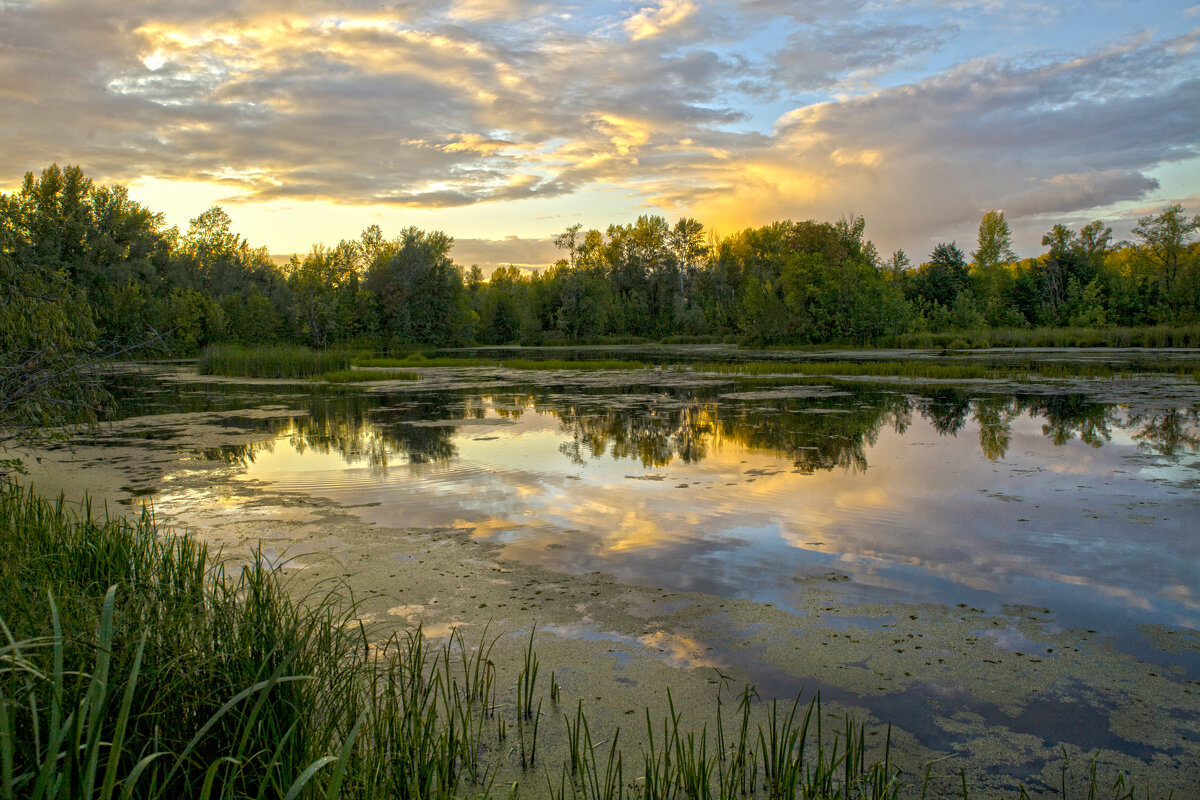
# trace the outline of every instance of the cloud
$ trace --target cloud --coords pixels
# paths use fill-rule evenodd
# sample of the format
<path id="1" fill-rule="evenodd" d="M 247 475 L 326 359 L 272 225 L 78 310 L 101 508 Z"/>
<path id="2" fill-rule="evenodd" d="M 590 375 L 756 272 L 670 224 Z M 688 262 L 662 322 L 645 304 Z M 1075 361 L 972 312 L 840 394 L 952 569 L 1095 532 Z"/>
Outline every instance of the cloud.
<path id="1" fill-rule="evenodd" d="M 128 182 L 147 177 L 226 183 L 239 203 L 298 200 L 411 209 L 501 208 L 598 190 L 622 194 L 631 210 L 693 215 L 725 231 L 782 217 L 835 218 L 850 211 L 867 215 L 871 237 L 909 246 L 977 222 L 982 209 L 1005 208 L 1015 221 L 1145 199 L 1157 189 L 1151 172 L 1159 165 L 1195 158 L 1200 148 L 1200 52 L 1195 31 L 1168 40 L 1150 35 L 1074 53 L 1036 52 L 957 63 L 946 54 L 976 27 L 1014 5 L 930 1 L 903 9 L 864 0 L 794 2 L 748 0 L 710 7 L 686 0 L 664 0 L 619 13 L 608 5 L 416 0 L 381 5 L 363 0 L 179 2 L 59 0 L 7 3 L 0 33 L 0 186 L 52 161 L 80 163 L 98 180 Z"/>
<path id="2" fill-rule="evenodd" d="M 1061 174 L 1042 180 L 1033 179 L 1029 190 L 1009 196 L 1005 204 L 1006 215 L 1016 218 L 1054 214 L 1061 215 L 1118 201 L 1139 199 L 1160 186 L 1158 181 L 1141 173 L 1114 170 L 1091 173 Z"/>
<path id="3" fill-rule="evenodd" d="M 1010 219 L 1071 212 L 1141 198 L 1159 186 L 1147 173 L 1157 165 L 1194 158 L 1200 153 L 1200 80 L 1196 79 L 1197 60 L 1188 47 L 1198 36 L 1191 33 L 1165 42 L 1142 39 L 1066 61 L 1030 63 L 999 59 L 978 60 L 925 80 L 848 99 L 804 106 L 783 116 L 770 143 L 747 155 L 743 166 L 716 170 L 711 179 L 722 191 L 706 195 L 698 210 L 747 224 L 753 219 L 789 216 L 831 218 L 853 211 L 867 216 L 870 235 L 920 250 L 929 240 L 916 241 L 915 232 L 967 231 L 989 207 L 1006 209 Z"/>
<path id="4" fill-rule="evenodd" d="M 797 86 L 806 91 L 837 86 L 851 76 L 852 81 L 859 82 L 913 59 L 940 49 L 958 34 L 958 26 L 946 23 L 937 25 L 844 23 L 806 27 L 791 34 L 786 43 L 774 56 L 773 83 L 782 86 Z"/>
<path id="5" fill-rule="evenodd" d="M 645 39 L 657 36 L 669 29 L 679 26 L 695 14 L 698 7 L 690 0 L 662 0 L 655 6 L 645 7 L 625 21 L 624 28 L 633 40 Z"/>

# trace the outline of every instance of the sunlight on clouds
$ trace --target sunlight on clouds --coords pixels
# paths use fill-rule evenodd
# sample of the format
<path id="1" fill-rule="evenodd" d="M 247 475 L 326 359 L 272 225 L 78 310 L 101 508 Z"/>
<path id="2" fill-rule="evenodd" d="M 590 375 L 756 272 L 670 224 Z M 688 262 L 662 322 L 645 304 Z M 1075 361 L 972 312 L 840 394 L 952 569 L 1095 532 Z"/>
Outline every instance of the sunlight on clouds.
<path id="1" fill-rule="evenodd" d="M 806 169 L 778 162 L 748 162 L 739 164 L 734 160 L 724 172 L 714 176 L 721 186 L 721 191 L 708 194 L 693 206 L 696 215 L 722 230 L 731 232 L 749 226 L 761 224 L 761 220 L 786 218 L 801 219 L 812 216 L 822 198 L 834 189 L 834 185 L 828 176 Z"/>
<path id="2" fill-rule="evenodd" d="M 713 667 L 715 663 L 706 653 L 708 648 L 690 636 L 658 630 L 640 637 L 638 640 L 643 646 L 657 650 L 669 665 L 681 668 Z"/>
<path id="3" fill-rule="evenodd" d="M 609 141 L 616 147 L 618 154 L 627 155 L 633 150 L 646 144 L 650 139 L 651 129 L 634 120 L 605 114 L 598 117 L 599 127 L 607 129 L 609 136 Z"/>
<path id="4" fill-rule="evenodd" d="M 475 22 L 495 20 L 511 19 L 526 16 L 537 8 L 531 10 L 523 0 L 457 0 L 450 5 L 448 14 L 452 19 Z"/>
<path id="5" fill-rule="evenodd" d="M 505 140 L 495 139 L 476 134 L 464 134 L 454 137 L 454 141 L 440 147 L 447 152 L 472 152 L 484 155 L 491 155 L 512 148 L 515 144 Z"/>
<path id="6" fill-rule="evenodd" d="M 830 153 L 830 157 L 833 163 L 838 166 L 853 166 L 876 167 L 882 163 L 883 157 L 879 150 L 867 149 L 837 148 Z"/>
<path id="7" fill-rule="evenodd" d="M 697 10 L 695 4 L 689 0 L 662 0 L 658 6 L 645 7 L 625 21 L 625 29 L 634 41 L 657 36 L 665 30 L 677 25 L 689 17 Z"/>
<path id="8" fill-rule="evenodd" d="M 185 202 L 196 215 L 197 198 L 244 203 L 241 218 L 272 222 L 241 233 L 282 252 L 343 235 L 305 205 L 358 206 L 364 221 L 403 207 L 405 224 L 427 224 L 467 237 L 549 237 L 550 217 L 600 228 L 650 212 L 692 216 L 723 232 L 785 218 L 835 219 L 849 212 L 864 214 L 879 249 L 928 253 L 932 242 L 972 236 L 982 209 L 1006 208 L 1016 235 L 1038 246 L 1046 214 L 1094 214 L 1196 195 L 1187 180 L 1158 181 L 1165 164 L 1196 165 L 1197 31 L 1164 33 L 1162 17 L 1126 16 L 1127 30 L 1092 31 L 1060 47 L 1032 41 L 1018 57 L 988 45 L 963 62 L 945 47 L 979 20 L 979 3 L 961 4 L 962 21 L 938 27 L 890 5 L 738 3 L 713 12 L 694 0 L 641 0 L 633 5 L 561 9 L 537 0 L 458 0 L 381 6 L 357 0 L 163 5 L 96 0 L 83 23 L 63 25 L 73 6 L 55 3 L 9 4 L 0 34 L 0 95 L 7 101 L 0 181 L 10 184 L 52 160 L 80 164 L 98 177 L 146 186 L 145 175 L 215 184 L 200 193 L 185 182 L 146 201 L 174 217 Z M 1170 11 L 1171 22 L 1196 19 L 1194 8 Z M 296 248 L 299 227 L 310 239 Z M 289 226 L 286 209 L 301 209 Z"/>

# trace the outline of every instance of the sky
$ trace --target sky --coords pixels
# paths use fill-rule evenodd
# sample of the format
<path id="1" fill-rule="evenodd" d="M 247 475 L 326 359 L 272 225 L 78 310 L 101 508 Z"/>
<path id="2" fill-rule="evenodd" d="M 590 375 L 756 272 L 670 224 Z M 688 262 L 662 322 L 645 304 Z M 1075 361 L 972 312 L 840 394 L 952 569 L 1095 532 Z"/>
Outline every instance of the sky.
<path id="1" fill-rule="evenodd" d="M 53 163 L 81 165 L 97 182 L 125 184 L 133 197 L 185 231 L 190 218 L 219 203 L 251 244 L 281 255 L 353 238 L 374 223 L 390 237 L 411 225 L 455 236 L 459 264 L 545 266 L 558 257 L 550 238 L 572 224 L 602 229 L 648 214 L 695 217 L 720 235 L 782 219 L 866 218 L 866 236 L 886 255 L 901 247 L 919 264 L 940 240 L 971 249 L 984 211 L 1004 210 L 1019 256 L 1037 255 L 1049 227 L 1104 219 L 1122 239 L 1138 218 L 1176 202 L 1200 212 L 1200 5 L 1162 0 L 1039 3 L 1028 0 L 791 0 L 538 2 L 534 0 L 91 0 L 0 0 L 0 190 Z"/>

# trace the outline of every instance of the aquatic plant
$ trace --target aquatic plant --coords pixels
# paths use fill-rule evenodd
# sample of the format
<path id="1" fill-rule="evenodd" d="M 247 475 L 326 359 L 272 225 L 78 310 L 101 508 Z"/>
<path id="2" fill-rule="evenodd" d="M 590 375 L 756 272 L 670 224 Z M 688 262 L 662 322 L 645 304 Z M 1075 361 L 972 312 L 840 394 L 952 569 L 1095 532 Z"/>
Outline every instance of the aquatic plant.
<path id="1" fill-rule="evenodd" d="M 321 376 L 322 380 L 333 383 L 349 383 L 375 381 L 420 380 L 420 374 L 411 370 L 380 369 L 375 370 L 367 369 L 347 369 L 329 372 Z"/>
<path id="2" fill-rule="evenodd" d="M 563 360 L 541 359 L 509 359 L 502 362 L 502 366 L 509 369 L 524 370 L 556 370 L 589 371 L 615 370 L 619 371 L 649 369 L 655 368 L 656 364 L 630 360 Z"/>
<path id="3" fill-rule="evenodd" d="M 405 358 L 383 357 L 355 358 L 352 362 L 354 366 L 364 368 L 409 367 L 407 368 L 458 367 L 499 366 L 499 362 L 495 360 L 476 358 L 442 357 L 428 357 L 421 353 L 415 353 Z"/>
<path id="4" fill-rule="evenodd" d="M 346 370 L 350 367 L 352 352 L 339 350 L 314 350 L 306 347 L 289 345 L 276 345 L 252 348 L 235 345 L 213 345 L 205 348 L 200 357 L 197 369 L 202 374 L 260 378 L 308 378 L 339 370 Z"/>
<path id="5" fill-rule="evenodd" d="M 479 358 L 465 358 L 436 356 L 430 357 L 418 353 L 405 358 L 360 358 L 353 361 L 354 366 L 364 368 L 397 367 L 423 368 L 448 367 L 499 367 L 518 370 L 565 370 L 588 371 L 611 370 L 633 370 L 653 368 L 654 364 L 639 361 L 625 360 L 573 360 L 551 359 L 507 359 L 502 361 Z"/>

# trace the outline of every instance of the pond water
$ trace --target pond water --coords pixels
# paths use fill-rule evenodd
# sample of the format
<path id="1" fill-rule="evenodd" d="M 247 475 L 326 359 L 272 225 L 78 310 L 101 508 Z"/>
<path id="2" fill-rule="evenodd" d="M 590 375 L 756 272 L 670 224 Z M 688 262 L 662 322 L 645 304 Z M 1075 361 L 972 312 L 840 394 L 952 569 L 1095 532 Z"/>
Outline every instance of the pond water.
<path id="1" fill-rule="evenodd" d="M 178 373 L 122 379 L 120 416 L 139 421 L 92 442 L 102 447 L 164 438 L 177 462 L 226 464 L 232 486 L 327 499 L 366 522 L 404 529 L 461 528 L 499 548 L 500 557 L 570 575 L 605 573 L 624 584 L 756 603 L 793 616 L 796 627 L 855 642 L 942 608 L 971 645 L 970 659 L 997 663 L 1008 654 L 1034 663 L 1053 661 L 1067 631 L 1073 652 L 1105 657 L 1097 668 L 1072 655 L 1073 673 L 1023 677 L 1025 697 L 1016 708 L 937 675 L 912 674 L 899 692 L 815 678 L 827 697 L 868 706 L 880 719 L 899 718 L 928 747 L 947 748 L 962 738 L 946 720 L 976 718 L 1046 742 L 1108 748 L 1140 759 L 1194 763 L 1200 716 L 1200 521 L 1200 386 L 1170 378 L 1018 384 L 985 381 L 958 385 L 883 384 L 830 379 L 689 379 L 662 373 L 572 375 L 450 370 L 455 379 L 332 390 L 294 384 L 205 383 Z M 729 636 L 704 639 L 708 662 L 735 666 L 766 695 L 788 696 L 814 684 L 814 672 L 790 670 L 762 655 L 768 645 L 740 648 L 728 620 L 711 618 Z M 1157 707 L 1137 722 L 1114 723 L 1133 699 L 1112 682 L 1113 659 L 1153 676 Z M 177 490 L 165 479 L 145 489 L 163 513 L 204 504 L 194 487 Z M 637 642 L 586 620 L 549 628 L 560 635 Z M 217 414 L 223 436 L 189 439 L 180 422 Z M 1176 741 L 1148 741 L 1134 731 L 1166 724 Z M 909 667 L 907 662 L 871 663 L 874 676 Z M 1121 687 L 1148 680 L 1129 673 Z"/>
<path id="2" fill-rule="evenodd" d="M 201 455 L 245 462 L 244 479 L 335 500 L 372 522 L 414 528 L 456 525 L 503 544 L 506 556 L 571 572 L 605 571 L 631 583 L 750 599 L 789 608 L 812 582 L 834 583 L 847 602 L 959 602 L 992 611 L 1019 604 L 1053 609 L 1058 625 L 1105 631 L 1134 647 L 1140 623 L 1200 628 L 1200 442 L 1195 408 L 1142 414 L 1080 395 L 983 395 L 961 390 L 886 390 L 849 384 L 770 386 L 745 382 L 716 389 L 657 391 L 643 386 L 587 391 L 419 392 L 300 396 L 312 414 L 245 424 L 268 429 L 272 438 Z M 227 407 L 261 404 L 269 391 L 185 385 L 181 391 Z"/>
<path id="3" fill-rule="evenodd" d="M 962 602 L 991 612 L 1015 604 L 1052 608 L 1060 625 L 1103 630 L 1133 647 L 1141 623 L 1200 628 L 1200 472 L 1194 412 L 1143 416 L 1078 396 L 985 396 L 947 390 L 923 395 L 842 385 L 657 392 L 636 387 L 620 392 L 373 394 L 354 401 L 318 400 L 312 413 L 273 428 L 274 440 L 245 448 L 245 479 L 336 500 L 375 523 L 413 527 L 462 526 L 505 545 L 505 555 L 575 573 L 603 570 L 628 582 L 799 607 L 795 599 L 815 580 L 836 583 L 848 602 Z"/>

